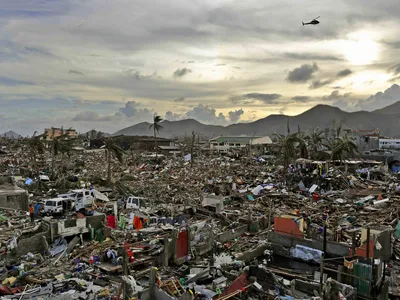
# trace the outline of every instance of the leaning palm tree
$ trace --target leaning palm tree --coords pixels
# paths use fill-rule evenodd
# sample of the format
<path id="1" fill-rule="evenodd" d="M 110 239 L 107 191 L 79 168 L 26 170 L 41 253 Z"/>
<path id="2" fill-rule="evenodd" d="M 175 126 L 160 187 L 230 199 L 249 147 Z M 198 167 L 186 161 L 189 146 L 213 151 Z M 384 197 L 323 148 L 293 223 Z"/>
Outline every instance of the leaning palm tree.
<path id="1" fill-rule="evenodd" d="M 296 157 L 296 146 L 299 142 L 299 140 L 297 136 L 297 134 L 289 134 L 285 136 L 286 135 L 273 134 L 276 138 L 279 152 L 281 154 L 283 162 L 284 168 L 284 170 L 285 174 L 287 170 L 291 161 Z"/>
<path id="2" fill-rule="evenodd" d="M 111 184 L 111 169 L 112 157 L 115 157 L 121 164 L 123 161 L 123 154 L 124 152 L 121 147 L 117 144 L 115 140 L 110 137 L 104 139 L 104 144 L 106 152 L 108 167 L 107 178 L 107 182 Z"/>
<path id="3" fill-rule="evenodd" d="M 63 141 L 69 138 L 67 131 L 64 132 L 63 127 L 61 127 L 61 135 L 59 136 L 55 136 L 55 130 L 56 129 L 52 128 L 52 133 L 50 147 L 49 152 L 50 150 L 51 156 L 51 171 L 50 173 L 52 178 L 53 176 L 54 178 L 56 157 L 58 156 L 61 143 Z"/>
<path id="4" fill-rule="evenodd" d="M 45 150 L 45 146 L 42 140 L 40 139 L 44 136 L 41 135 L 37 136 L 36 134 L 36 130 L 30 139 L 28 139 L 28 146 L 30 151 L 32 164 L 32 168 L 36 176 L 39 177 L 39 168 L 37 162 L 37 157 L 40 155 L 44 154 Z"/>
<path id="5" fill-rule="evenodd" d="M 155 145 L 155 149 L 156 157 L 157 158 L 158 151 L 157 150 L 157 135 L 164 127 L 160 124 L 159 123 L 164 120 L 158 115 L 154 115 L 153 120 L 153 122 L 149 127 L 150 130 L 153 129 Z"/>

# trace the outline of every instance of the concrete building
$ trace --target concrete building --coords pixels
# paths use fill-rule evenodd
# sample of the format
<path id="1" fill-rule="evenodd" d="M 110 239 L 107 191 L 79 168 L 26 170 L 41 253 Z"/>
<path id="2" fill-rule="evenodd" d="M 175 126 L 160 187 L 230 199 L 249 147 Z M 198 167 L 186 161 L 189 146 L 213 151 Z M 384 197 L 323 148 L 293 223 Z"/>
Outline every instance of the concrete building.
<path id="1" fill-rule="evenodd" d="M 400 149 L 400 139 L 381 138 L 380 138 L 379 141 L 379 149 Z"/>
<path id="2" fill-rule="evenodd" d="M 11 209 L 28 211 L 28 193 L 25 189 L 20 188 L 13 183 L 12 177 L 2 177 L 0 180 L 0 208 L 6 208 Z"/>
<path id="3" fill-rule="evenodd" d="M 44 131 L 45 139 L 49 141 L 53 139 L 66 134 L 70 138 L 75 138 L 79 135 L 78 134 L 75 129 L 71 129 L 55 128 L 46 128 Z"/>
<path id="4" fill-rule="evenodd" d="M 227 152 L 231 149 L 236 149 L 245 148 L 251 145 L 252 141 L 261 137 L 257 136 L 248 136 L 242 135 L 244 136 L 222 136 L 216 137 L 210 140 L 210 149 L 212 150 L 216 150 L 220 152 Z"/>
<path id="5" fill-rule="evenodd" d="M 158 148 L 159 146 L 167 147 L 175 147 L 175 143 L 174 140 L 160 137 L 144 136 L 117 135 L 112 137 L 118 144 L 123 150 L 154 151 L 156 144 Z M 102 147 L 104 143 L 103 139 L 91 139 L 90 142 L 90 149 L 96 149 Z"/>
<path id="6" fill-rule="evenodd" d="M 368 150 L 378 149 L 379 145 L 380 133 L 379 129 L 369 130 L 357 130 L 345 129 L 342 131 L 346 132 L 347 135 L 352 138 L 355 143 L 360 151 L 370 151 Z"/>

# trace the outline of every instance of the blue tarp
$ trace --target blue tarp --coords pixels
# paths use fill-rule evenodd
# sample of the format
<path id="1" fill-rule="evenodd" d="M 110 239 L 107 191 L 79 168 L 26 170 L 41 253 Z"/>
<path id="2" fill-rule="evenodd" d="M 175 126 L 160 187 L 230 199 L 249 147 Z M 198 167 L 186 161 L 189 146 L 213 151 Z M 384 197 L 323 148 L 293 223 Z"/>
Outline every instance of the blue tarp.
<path id="1" fill-rule="evenodd" d="M 28 178 L 25 182 L 26 185 L 31 185 L 33 182 L 34 181 L 30 178 Z"/>
<path id="2" fill-rule="evenodd" d="M 399 173 L 400 171 L 400 166 L 392 166 L 392 171 L 395 173 Z"/>
<path id="3" fill-rule="evenodd" d="M 255 200 L 253 196 L 249 194 L 247 197 L 248 197 L 248 200 L 253 201 Z"/>

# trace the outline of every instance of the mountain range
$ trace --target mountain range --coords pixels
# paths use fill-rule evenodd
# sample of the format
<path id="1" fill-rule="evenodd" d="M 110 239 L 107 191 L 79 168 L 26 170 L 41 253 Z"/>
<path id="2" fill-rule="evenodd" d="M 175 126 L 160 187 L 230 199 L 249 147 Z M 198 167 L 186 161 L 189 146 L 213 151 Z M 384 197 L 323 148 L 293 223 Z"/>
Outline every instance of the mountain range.
<path id="1" fill-rule="evenodd" d="M 9 130 L 11 131 L 4 132 L 3 134 L 0 134 L 0 138 L 17 139 L 22 138 L 22 136 L 13 131 Z"/>
<path id="2" fill-rule="evenodd" d="M 343 129 L 373 130 L 379 129 L 382 135 L 394 137 L 400 137 L 400 101 L 389 106 L 370 112 L 366 111 L 346 112 L 338 108 L 327 105 L 318 105 L 296 116 L 278 115 L 271 115 L 253 122 L 245 123 L 239 123 L 226 126 L 208 125 L 203 124 L 193 119 L 187 119 L 176 121 L 171 121 L 165 120 L 161 124 L 164 128 L 159 132 L 158 136 L 168 138 L 187 135 L 191 135 L 192 131 L 209 138 L 222 135 L 236 136 L 241 135 L 250 135 L 261 136 L 270 135 L 275 133 L 284 134 L 287 132 L 287 122 L 289 121 L 291 132 L 296 132 L 299 126 L 302 131 L 307 131 L 313 128 L 321 128 L 319 129 L 332 128 L 334 121 L 337 127 L 340 122 L 343 122 Z M 152 135 L 153 131 L 149 129 L 150 123 L 144 122 L 122 129 L 112 135 Z"/>

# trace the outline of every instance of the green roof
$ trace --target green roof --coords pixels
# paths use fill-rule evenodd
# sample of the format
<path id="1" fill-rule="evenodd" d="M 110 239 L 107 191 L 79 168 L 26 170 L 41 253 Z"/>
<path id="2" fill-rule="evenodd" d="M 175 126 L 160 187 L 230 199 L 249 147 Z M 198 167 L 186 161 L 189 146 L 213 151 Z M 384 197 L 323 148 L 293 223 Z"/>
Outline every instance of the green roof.
<path id="1" fill-rule="evenodd" d="M 253 139 L 259 138 L 259 136 L 219 136 L 221 137 L 217 137 L 210 140 L 210 142 L 224 143 L 228 142 L 229 143 L 248 143 Z"/>

